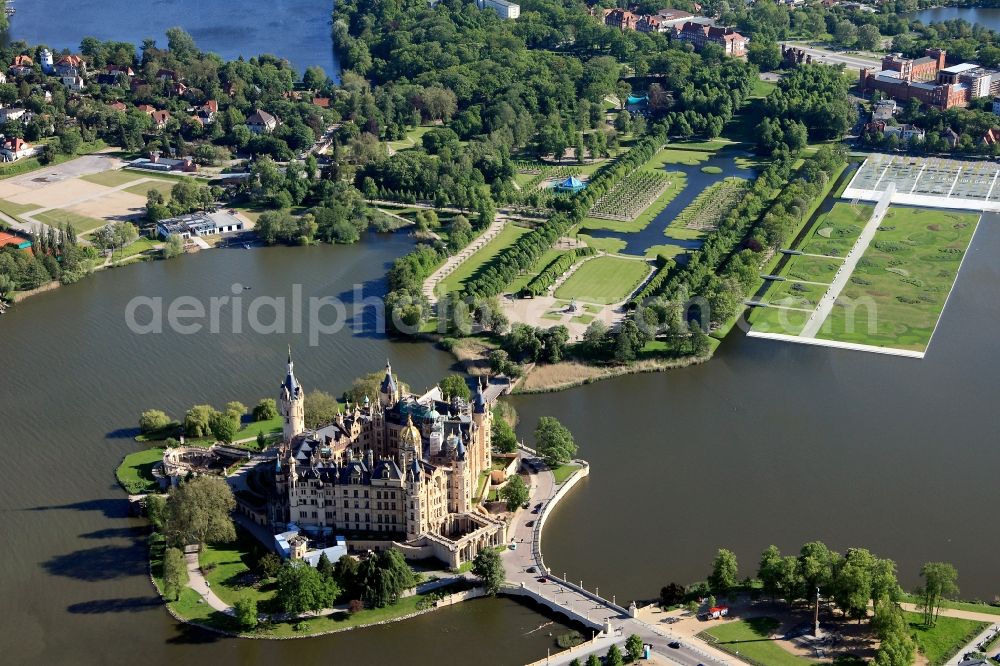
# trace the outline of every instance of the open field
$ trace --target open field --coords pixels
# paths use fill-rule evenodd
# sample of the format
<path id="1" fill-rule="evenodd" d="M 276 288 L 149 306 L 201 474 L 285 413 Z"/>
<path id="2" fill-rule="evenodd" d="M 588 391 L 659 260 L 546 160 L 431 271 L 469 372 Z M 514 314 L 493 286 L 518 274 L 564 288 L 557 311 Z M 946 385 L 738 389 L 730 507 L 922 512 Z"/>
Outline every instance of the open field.
<path id="1" fill-rule="evenodd" d="M 388 147 L 393 151 L 398 151 L 412 148 L 420 143 L 424 134 L 425 134 L 434 127 L 426 124 L 408 130 L 404 138 L 396 141 L 392 141 L 388 142 Z"/>
<path id="2" fill-rule="evenodd" d="M 978 214 L 891 207 L 847 285 L 841 294 L 818 337 L 832 340 L 918 351 L 925 350 L 936 326 L 978 223 Z"/>
<path id="3" fill-rule="evenodd" d="M 606 255 L 585 261 L 554 293 L 557 298 L 578 300 L 602 304 L 615 303 L 625 299 L 642 281 L 649 273 L 650 267 L 646 262 Z"/>
<path id="4" fill-rule="evenodd" d="M 108 220 L 95 218 L 78 214 L 70 210 L 62 209 L 55 209 L 35 214 L 32 217 L 36 220 L 50 226 L 58 227 L 62 224 L 72 224 L 77 234 L 85 234 L 107 224 Z"/>
<path id="5" fill-rule="evenodd" d="M 873 207 L 866 204 L 853 205 L 845 202 L 838 202 L 825 214 L 817 220 L 813 230 L 798 249 L 805 253 L 841 257 L 845 256 L 855 242 L 872 213 Z M 794 257 L 790 264 L 803 257 Z"/>
<path id="6" fill-rule="evenodd" d="M 492 240 L 473 254 L 437 285 L 438 293 L 448 293 L 461 290 L 466 281 L 474 276 L 502 251 L 513 243 L 520 237 L 528 233 L 530 229 L 509 222 Z"/>

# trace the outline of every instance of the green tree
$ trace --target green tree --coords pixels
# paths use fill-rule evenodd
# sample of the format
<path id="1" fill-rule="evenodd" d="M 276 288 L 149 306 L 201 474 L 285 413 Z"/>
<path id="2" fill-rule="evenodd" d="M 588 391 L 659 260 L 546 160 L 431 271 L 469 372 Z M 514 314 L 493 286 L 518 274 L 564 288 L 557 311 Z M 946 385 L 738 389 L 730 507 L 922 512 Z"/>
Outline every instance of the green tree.
<path id="1" fill-rule="evenodd" d="M 770 545 L 762 554 L 760 559 L 757 576 L 760 581 L 761 581 L 764 593 L 769 596 L 773 601 L 781 591 L 781 587 L 783 572 L 783 559 L 779 550 L 775 545 Z"/>
<path id="2" fill-rule="evenodd" d="M 317 611 L 333 605 L 340 592 L 336 582 L 321 575 L 317 570 L 302 562 L 286 562 L 277 575 L 277 600 L 283 611 L 294 616 L 310 611 Z"/>
<path id="3" fill-rule="evenodd" d="M 494 597 L 499 591 L 506 575 L 504 566 L 499 554 L 495 549 L 488 547 L 481 550 L 474 559 L 472 565 L 472 572 L 480 581 L 487 593 Z"/>
<path id="4" fill-rule="evenodd" d="M 641 637 L 636 634 L 631 634 L 627 639 L 625 644 L 626 658 L 627 662 L 635 662 L 642 658 L 644 654 L 644 645 Z"/>
<path id="5" fill-rule="evenodd" d="M 876 604 L 871 624 L 880 640 L 880 645 L 873 662 L 877 666 L 909 666 L 913 663 L 916 651 L 914 643 L 911 637 L 909 627 L 898 604 L 888 600 L 882 600 Z"/>
<path id="6" fill-rule="evenodd" d="M 873 574 L 877 560 L 867 549 L 859 548 L 850 548 L 837 567 L 833 584 L 833 598 L 837 605 L 846 615 L 859 621 L 867 617 L 869 602 L 872 598 Z"/>
<path id="7" fill-rule="evenodd" d="M 179 548 L 170 547 L 165 550 L 163 565 L 164 569 L 163 577 L 164 583 L 163 594 L 165 598 L 172 601 L 176 601 L 180 596 L 182 590 L 187 583 L 188 578 L 186 564 L 183 552 Z"/>
<path id="8" fill-rule="evenodd" d="M 530 498 L 530 490 L 523 480 L 520 475 L 514 474 L 508 481 L 504 487 L 500 490 L 500 497 L 505 503 L 508 511 L 514 511 L 520 506 L 528 502 Z"/>
<path id="9" fill-rule="evenodd" d="M 613 644 L 609 649 L 605 657 L 604 662 L 605 666 L 623 666 L 624 662 L 623 655 L 617 645 Z"/>
<path id="10" fill-rule="evenodd" d="M 731 551 L 727 549 L 719 549 L 713 563 L 712 571 L 708 578 L 708 582 L 711 589 L 715 592 L 721 594 L 726 594 L 736 586 L 738 582 L 738 565 L 736 555 Z"/>
<path id="11" fill-rule="evenodd" d="M 210 421 L 213 415 L 217 413 L 215 409 L 209 405 L 195 405 L 186 412 L 183 424 L 184 433 L 189 437 L 201 438 L 207 436 L 210 432 Z"/>
<path id="12" fill-rule="evenodd" d="M 337 415 L 340 411 L 340 406 L 336 399 L 330 394 L 319 390 L 314 390 L 306 394 L 304 402 L 304 420 L 306 428 L 315 429 L 327 425 L 335 421 Z"/>
<path id="13" fill-rule="evenodd" d="M 319 573 L 324 576 L 330 578 L 335 578 L 335 565 L 330 561 L 325 552 L 323 552 L 318 560 L 316 568 Z"/>
<path id="14" fill-rule="evenodd" d="M 175 234 L 170 234 L 167 239 L 163 251 L 164 258 L 169 259 L 178 256 L 184 252 L 184 240 L 179 236 Z"/>
<path id="15" fill-rule="evenodd" d="M 750 62 L 756 65 L 763 72 L 771 71 L 776 69 L 782 64 L 782 57 L 780 49 L 777 43 L 773 40 L 761 39 L 753 39 L 747 50 L 747 57 Z"/>
<path id="16" fill-rule="evenodd" d="M 141 415 L 139 421 L 139 425 L 140 431 L 144 434 L 148 434 L 163 429 L 171 423 L 169 416 L 164 411 L 152 409 L 144 411 Z"/>
<path id="17" fill-rule="evenodd" d="M 257 601 L 251 597 L 242 597 L 235 602 L 234 606 L 235 616 L 241 628 L 245 630 L 251 630 L 257 627 L 259 621 Z"/>
<path id="18" fill-rule="evenodd" d="M 394 549 L 390 549 L 380 554 L 368 557 L 359 564 L 356 575 L 357 584 L 361 597 L 369 607 L 383 607 L 397 602 L 402 592 L 415 584 L 413 573 L 399 552 Z"/>
<path id="19" fill-rule="evenodd" d="M 278 417 L 278 412 L 274 398 L 264 398 L 254 407 L 252 415 L 254 420 L 258 422 L 270 420 Z"/>
<path id="20" fill-rule="evenodd" d="M 167 516 L 167 510 L 166 499 L 164 496 L 156 494 L 149 494 L 145 496 L 144 506 L 147 517 L 154 531 L 162 532 Z"/>
<path id="21" fill-rule="evenodd" d="M 471 399 L 471 391 L 464 377 L 460 375 L 455 374 L 443 378 L 439 383 L 442 393 L 446 399 L 459 398 L 467 401 Z"/>
<path id="22" fill-rule="evenodd" d="M 168 496 L 165 530 L 169 543 L 178 547 L 190 544 L 223 543 L 232 542 L 237 537 L 231 514 L 236 505 L 231 489 L 225 480 L 217 476 L 206 475 L 196 477 L 170 489 Z"/>
<path id="23" fill-rule="evenodd" d="M 209 422 L 209 428 L 213 436 L 218 440 L 227 443 L 232 443 L 240 429 L 240 422 L 229 413 L 216 412 L 211 415 Z"/>
<path id="24" fill-rule="evenodd" d="M 578 448 L 569 430 L 553 417 L 543 416 L 539 420 L 535 430 L 536 449 L 548 466 L 553 468 L 570 461 L 576 455 Z"/>
<path id="25" fill-rule="evenodd" d="M 857 45 L 859 49 L 871 51 L 879 48 L 881 40 L 881 36 L 877 26 L 871 24 L 867 24 L 858 28 L 857 33 Z"/>
<path id="26" fill-rule="evenodd" d="M 238 401 L 231 401 L 226 404 L 225 413 L 239 422 L 247 412 L 247 407 L 242 403 Z"/>
<path id="27" fill-rule="evenodd" d="M 918 606 L 923 613 L 923 619 L 925 627 L 934 627 L 936 623 L 942 600 L 957 595 L 959 589 L 957 583 L 958 574 L 956 569 L 952 564 L 943 562 L 928 562 L 923 565 L 920 572 L 923 582 L 917 591 L 919 598 Z"/>
<path id="28" fill-rule="evenodd" d="M 514 453 L 517 449 L 517 439 L 516 434 L 512 427 L 502 418 L 494 418 L 492 424 L 492 445 L 493 449 L 501 453 Z"/>
<path id="29" fill-rule="evenodd" d="M 277 576 L 282 566 L 282 562 L 279 556 L 274 553 L 269 552 L 262 555 L 258 560 L 257 564 L 258 572 L 265 578 L 273 578 Z"/>
<path id="30" fill-rule="evenodd" d="M 601 666 L 601 661 L 599 657 L 595 654 L 590 654 L 587 660 L 586 666 Z"/>

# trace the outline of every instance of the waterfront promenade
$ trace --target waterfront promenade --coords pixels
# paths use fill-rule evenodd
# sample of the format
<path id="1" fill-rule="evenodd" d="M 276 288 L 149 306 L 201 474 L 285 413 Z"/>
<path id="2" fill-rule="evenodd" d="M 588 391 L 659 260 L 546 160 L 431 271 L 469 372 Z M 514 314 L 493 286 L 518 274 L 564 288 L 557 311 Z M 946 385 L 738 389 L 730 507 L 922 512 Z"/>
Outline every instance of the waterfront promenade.
<path id="1" fill-rule="evenodd" d="M 518 509 L 515 513 L 508 533 L 517 548 L 506 550 L 502 557 L 506 571 L 507 585 L 503 588 L 504 593 L 528 598 L 591 628 L 594 640 L 571 651 L 556 654 L 534 663 L 539 664 L 568 664 L 574 657 L 584 661 L 590 653 L 604 654 L 612 643 L 622 646 L 630 634 L 638 634 L 659 657 L 659 661 L 687 666 L 717 666 L 734 663 L 733 659 L 705 643 L 676 635 L 633 617 L 631 611 L 619 604 L 613 595 L 610 600 L 599 595 L 599 590 L 589 591 L 584 586 L 585 581 L 574 581 L 564 573 L 549 570 L 544 563 L 541 547 L 544 524 L 557 504 L 578 483 L 589 475 L 589 465 L 579 460 L 581 468 L 557 486 L 553 473 L 536 460 L 533 450 L 523 449 L 525 464 L 531 472 L 529 476 L 531 496 L 527 509 Z M 679 647 L 670 647 L 671 642 Z"/>

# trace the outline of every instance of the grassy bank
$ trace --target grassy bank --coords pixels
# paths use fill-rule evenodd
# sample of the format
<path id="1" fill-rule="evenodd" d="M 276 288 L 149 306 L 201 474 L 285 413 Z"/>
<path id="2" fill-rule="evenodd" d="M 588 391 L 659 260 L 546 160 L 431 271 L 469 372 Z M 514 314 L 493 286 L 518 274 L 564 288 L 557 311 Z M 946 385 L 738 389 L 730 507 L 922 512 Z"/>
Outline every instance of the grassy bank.
<path id="1" fill-rule="evenodd" d="M 904 616 L 909 625 L 920 651 L 927 659 L 930 666 L 939 666 L 945 663 L 965 645 L 973 639 L 987 627 L 988 623 L 948 617 L 939 617 L 935 626 L 930 628 L 924 626 L 922 614 L 909 612 L 905 612 Z"/>
<path id="2" fill-rule="evenodd" d="M 130 494 L 140 494 L 157 491 L 159 487 L 158 483 L 152 474 L 153 467 L 163 459 L 164 448 L 155 447 L 126 455 L 116 470 L 116 478 L 125 491 Z"/>
<path id="3" fill-rule="evenodd" d="M 700 633 L 699 637 L 710 642 L 717 648 L 750 664 L 762 666 L 801 666 L 818 662 L 800 657 L 789 652 L 768 637 L 779 628 L 779 622 L 771 617 L 759 617 L 719 625 Z"/>

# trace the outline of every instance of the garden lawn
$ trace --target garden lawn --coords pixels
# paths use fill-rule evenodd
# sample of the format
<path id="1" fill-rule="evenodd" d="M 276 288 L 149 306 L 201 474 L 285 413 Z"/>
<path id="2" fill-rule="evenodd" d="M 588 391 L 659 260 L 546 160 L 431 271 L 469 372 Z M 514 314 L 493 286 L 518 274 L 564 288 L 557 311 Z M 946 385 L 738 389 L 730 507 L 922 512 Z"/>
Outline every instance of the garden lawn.
<path id="1" fill-rule="evenodd" d="M 128 454 L 116 470 L 116 477 L 124 489 L 130 494 L 139 494 L 158 491 L 159 485 L 152 474 L 153 467 L 163 459 L 164 449 L 157 447 Z"/>
<path id="2" fill-rule="evenodd" d="M 988 623 L 948 617 L 938 617 L 936 625 L 932 628 L 924 627 L 922 614 L 909 612 L 904 612 L 904 616 L 908 623 L 921 652 L 927 659 L 931 666 L 938 666 L 945 663 L 965 645 L 974 638 L 987 627 Z"/>
<path id="3" fill-rule="evenodd" d="M 140 183 L 128 187 L 123 191 L 136 195 L 145 197 L 151 189 L 159 192 L 166 200 L 170 199 L 172 189 L 177 181 L 171 181 L 156 179 Z"/>
<path id="4" fill-rule="evenodd" d="M 144 237 L 140 237 L 136 241 L 120 250 L 115 250 L 112 259 L 113 261 L 117 261 L 138 255 L 154 249 L 159 245 L 159 241 Z"/>
<path id="5" fill-rule="evenodd" d="M 24 221 L 21 217 L 22 214 L 41 208 L 36 204 L 22 204 L 0 199 L 0 212 L 4 213 L 18 221 Z"/>
<path id="6" fill-rule="evenodd" d="M 560 256 L 566 252 L 564 249 L 552 248 L 544 253 L 540 259 L 533 265 L 531 269 L 514 279 L 507 291 L 511 293 L 519 293 L 531 280 Z"/>
<path id="7" fill-rule="evenodd" d="M 842 202 L 838 202 L 826 213 L 817 220 L 811 233 L 797 249 L 807 253 L 843 257 L 853 246 L 873 212 L 873 206 L 860 204 L 856 205 Z"/>
<path id="8" fill-rule="evenodd" d="M 237 540 L 228 544 L 206 545 L 199 555 L 199 563 L 214 592 L 227 604 L 234 605 L 240 598 L 249 597 L 257 601 L 262 612 L 267 612 L 266 602 L 274 597 L 276 590 L 274 583 L 264 582 L 259 588 L 246 584 L 251 573 L 250 562 L 253 552 L 258 549 L 263 551 L 263 546 L 246 530 L 237 527 Z"/>
<path id="9" fill-rule="evenodd" d="M 509 222 L 496 237 L 473 254 L 437 286 L 438 292 L 442 294 L 461 290 L 466 281 L 477 275 L 482 270 L 503 250 L 513 244 L 516 240 L 530 231 L 529 229 Z"/>
<path id="10" fill-rule="evenodd" d="M 92 183 L 109 187 L 117 187 L 131 183 L 144 178 L 153 178 L 162 182 L 169 182 L 171 186 L 181 178 L 175 178 L 169 181 L 165 178 L 155 177 L 151 175 L 145 175 L 139 171 L 120 169 L 113 169 L 101 172 L 80 176 L 80 179 Z"/>
<path id="11" fill-rule="evenodd" d="M 770 666 L 801 666 L 818 662 L 797 656 L 787 651 L 768 638 L 779 626 L 777 620 L 767 617 L 761 617 L 722 624 L 702 632 L 699 636 L 707 636 L 714 646 L 730 654 L 737 654 L 751 663 Z"/>
<path id="12" fill-rule="evenodd" d="M 579 465 L 571 464 L 564 464 L 552 470 L 553 475 L 555 479 L 556 484 L 561 484 L 567 480 L 573 473 L 579 469 Z"/>
<path id="13" fill-rule="evenodd" d="M 388 142 L 388 147 L 395 151 L 405 150 L 411 148 L 421 143 L 423 135 L 433 128 L 432 126 L 423 126 L 423 125 L 408 130 L 404 139 Z"/>
<path id="14" fill-rule="evenodd" d="M 886 216 L 822 327 L 818 337 L 832 340 L 908 350 L 924 351 L 929 343 L 978 223 L 979 214 L 891 206 Z"/>
<path id="15" fill-rule="evenodd" d="M 558 298 L 573 299 L 601 304 L 610 304 L 624 300 L 642 281 L 649 273 L 649 265 L 644 261 L 605 255 L 586 261 L 557 289 L 554 295 Z"/>

